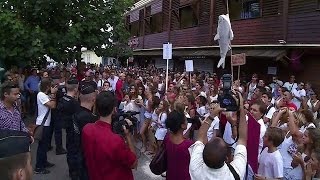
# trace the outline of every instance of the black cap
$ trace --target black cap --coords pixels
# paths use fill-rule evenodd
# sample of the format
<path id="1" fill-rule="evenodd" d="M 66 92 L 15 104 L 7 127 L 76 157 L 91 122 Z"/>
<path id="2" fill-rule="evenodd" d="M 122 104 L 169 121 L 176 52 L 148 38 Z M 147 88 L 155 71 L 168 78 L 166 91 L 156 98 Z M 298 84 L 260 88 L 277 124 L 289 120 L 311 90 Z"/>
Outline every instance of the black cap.
<path id="1" fill-rule="evenodd" d="M 78 84 L 79 83 L 77 79 L 71 78 L 73 79 L 69 79 L 67 82 L 67 84 L 71 85 L 72 84 Z"/>
<path id="2" fill-rule="evenodd" d="M 86 95 L 84 94 L 89 94 L 95 92 L 95 90 L 93 86 L 91 85 L 83 85 L 82 87 L 81 85 L 80 92 L 81 94 Z"/>
<path id="3" fill-rule="evenodd" d="M 1 129 L 0 132 L 0 158 L 4 158 L 16 155 L 23 153 L 30 152 L 30 138 L 28 134 L 28 133 L 20 131 L 10 130 L 5 130 Z"/>

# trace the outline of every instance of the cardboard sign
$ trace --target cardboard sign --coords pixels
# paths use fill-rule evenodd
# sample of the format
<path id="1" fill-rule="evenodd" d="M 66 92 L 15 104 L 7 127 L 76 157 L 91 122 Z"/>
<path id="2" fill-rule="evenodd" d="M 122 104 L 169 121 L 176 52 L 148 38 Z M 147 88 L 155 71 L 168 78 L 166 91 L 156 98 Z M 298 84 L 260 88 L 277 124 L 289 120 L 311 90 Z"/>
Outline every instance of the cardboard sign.
<path id="1" fill-rule="evenodd" d="M 240 53 L 242 54 L 236 54 L 232 55 L 231 60 L 231 64 L 232 66 L 236 66 L 245 65 L 246 63 L 246 54 L 244 53 Z"/>
<path id="2" fill-rule="evenodd" d="M 185 60 L 185 64 L 186 72 L 193 72 L 194 70 L 193 64 L 193 60 Z"/>
<path id="3" fill-rule="evenodd" d="M 172 59 L 172 44 L 168 43 L 169 44 L 163 44 L 163 59 Z"/>

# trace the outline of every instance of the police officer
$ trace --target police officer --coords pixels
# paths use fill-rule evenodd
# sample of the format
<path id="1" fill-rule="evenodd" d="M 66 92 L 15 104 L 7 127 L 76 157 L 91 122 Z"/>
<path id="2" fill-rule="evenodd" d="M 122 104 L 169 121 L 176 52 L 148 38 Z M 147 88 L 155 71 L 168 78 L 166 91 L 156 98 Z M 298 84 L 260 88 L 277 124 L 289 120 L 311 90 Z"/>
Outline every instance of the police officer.
<path id="1" fill-rule="evenodd" d="M 97 95 L 95 89 L 90 85 L 85 85 L 80 88 L 80 94 L 79 98 L 81 103 L 81 105 L 79 109 L 73 116 L 73 120 L 74 140 L 72 144 L 70 145 L 71 147 L 70 153 L 71 153 L 77 156 L 77 162 L 74 162 L 77 164 L 78 174 L 77 172 L 78 177 L 72 177 L 72 179 L 88 180 L 87 172 L 81 149 L 81 132 L 84 126 L 89 123 L 92 123 L 98 120 L 98 116 L 94 115 L 91 110 L 93 109 Z"/>
<path id="2" fill-rule="evenodd" d="M 63 120 L 66 130 L 66 139 L 67 157 L 67 161 L 69 168 L 69 173 L 70 177 L 72 177 L 76 175 L 77 169 L 76 165 L 74 165 L 74 160 L 75 162 L 76 156 L 70 152 L 72 152 L 72 147 L 71 145 L 74 140 L 73 131 L 73 124 L 72 117 L 78 110 L 80 106 L 79 102 L 77 101 L 79 84 L 77 80 L 75 79 L 71 79 L 67 81 L 66 86 L 67 93 L 60 99 L 57 106 L 57 110 L 59 111 L 61 119 Z"/>
<path id="3" fill-rule="evenodd" d="M 60 114 L 57 108 L 51 110 L 51 128 L 51 134 L 49 146 L 48 150 L 50 150 L 52 149 L 51 142 L 53 131 L 55 136 L 56 151 L 56 155 L 60 155 L 65 154 L 68 152 L 63 148 L 62 141 L 62 134 L 63 122 L 60 116 Z M 67 86 L 59 84 L 60 77 L 56 76 L 53 76 L 55 77 L 52 77 L 54 83 L 59 85 L 58 88 L 58 90 L 56 96 L 56 100 L 58 104 L 60 100 L 66 93 L 66 87 Z"/>

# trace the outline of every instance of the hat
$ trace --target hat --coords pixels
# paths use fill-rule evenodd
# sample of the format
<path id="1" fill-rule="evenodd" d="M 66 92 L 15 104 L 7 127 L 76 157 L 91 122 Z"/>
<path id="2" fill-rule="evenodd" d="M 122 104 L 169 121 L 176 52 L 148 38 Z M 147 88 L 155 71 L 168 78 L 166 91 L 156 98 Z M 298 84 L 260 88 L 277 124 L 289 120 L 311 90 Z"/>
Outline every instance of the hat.
<path id="1" fill-rule="evenodd" d="M 82 87 L 81 85 L 80 92 L 81 94 L 86 95 L 84 94 L 89 94 L 95 92 L 95 90 L 93 86 L 91 85 L 83 85 Z"/>
<path id="2" fill-rule="evenodd" d="M 77 79 L 71 78 L 73 79 L 69 79 L 67 82 L 67 84 L 71 84 L 69 85 L 74 84 L 78 84 L 79 83 Z"/>
<path id="3" fill-rule="evenodd" d="M 208 98 L 207 97 L 206 93 L 202 91 L 203 92 L 199 92 L 201 93 L 197 96 L 200 97 L 198 96 L 203 96 L 204 98 Z"/>
<path id="4" fill-rule="evenodd" d="M 4 158 L 16 155 L 23 153 L 30 152 L 30 138 L 28 134 L 28 133 L 20 131 L 11 130 L 1 129 L 0 132 L 0 158 Z"/>

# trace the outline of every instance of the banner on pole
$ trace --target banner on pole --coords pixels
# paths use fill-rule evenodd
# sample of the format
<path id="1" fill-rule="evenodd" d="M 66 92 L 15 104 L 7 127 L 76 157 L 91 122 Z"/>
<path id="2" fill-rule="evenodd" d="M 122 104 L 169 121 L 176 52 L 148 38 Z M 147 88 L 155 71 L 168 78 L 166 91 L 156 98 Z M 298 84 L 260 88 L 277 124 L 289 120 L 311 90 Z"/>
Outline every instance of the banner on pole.
<path id="1" fill-rule="evenodd" d="M 185 64 L 186 72 L 193 72 L 194 70 L 193 64 L 193 60 L 185 60 Z"/>
<path id="2" fill-rule="evenodd" d="M 163 44 L 163 59 L 172 59 L 172 44 L 168 43 L 169 44 Z"/>
<path id="3" fill-rule="evenodd" d="M 242 54 L 235 54 L 231 56 L 231 64 L 232 66 L 236 66 L 245 65 L 246 63 L 246 54 L 244 53 L 240 53 Z"/>

